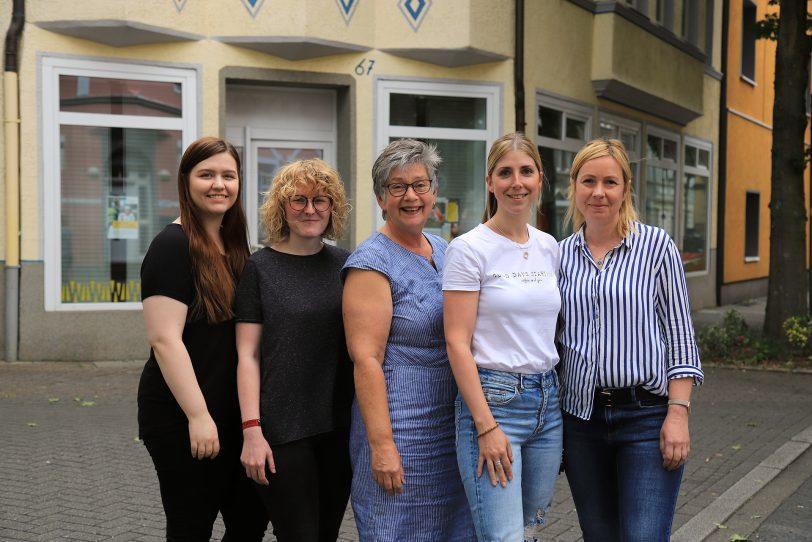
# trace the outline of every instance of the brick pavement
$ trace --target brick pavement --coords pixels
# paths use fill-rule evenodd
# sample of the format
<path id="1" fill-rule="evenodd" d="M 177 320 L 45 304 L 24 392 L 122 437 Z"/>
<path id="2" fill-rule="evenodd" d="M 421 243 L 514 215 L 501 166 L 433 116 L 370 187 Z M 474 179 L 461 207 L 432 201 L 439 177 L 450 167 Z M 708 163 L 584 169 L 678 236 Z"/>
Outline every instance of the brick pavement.
<path id="1" fill-rule="evenodd" d="M 135 400 L 140 364 L 41 363 L 0 364 L 0 541 L 110 540 L 151 541 L 163 539 L 163 519 L 155 475 L 147 452 L 136 439 Z M 693 455 L 687 466 L 675 520 L 675 530 L 793 436 L 812 424 L 812 375 L 707 368 L 707 384 L 695 392 L 692 424 Z M 543 534 L 544 540 L 572 541 L 581 539 L 576 516 L 563 476 Z M 340 535 L 342 541 L 358 540 L 349 511 Z M 218 524 L 215 540 L 223 533 Z"/>

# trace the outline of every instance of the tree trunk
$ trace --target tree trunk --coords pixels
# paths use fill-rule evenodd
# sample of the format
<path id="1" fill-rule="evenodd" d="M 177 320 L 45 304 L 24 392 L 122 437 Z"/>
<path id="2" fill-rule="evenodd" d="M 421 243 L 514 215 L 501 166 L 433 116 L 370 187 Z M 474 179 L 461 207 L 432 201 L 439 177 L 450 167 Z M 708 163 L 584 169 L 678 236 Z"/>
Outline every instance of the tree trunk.
<path id="1" fill-rule="evenodd" d="M 809 79 L 808 62 L 810 51 L 809 40 L 806 35 L 806 20 L 807 0 L 781 0 L 780 7 L 774 90 L 770 217 L 770 260 L 768 294 L 764 330 L 768 336 L 779 339 L 783 336 L 782 324 L 788 317 L 807 314 L 808 300 L 806 265 L 806 216 L 804 190 L 804 133 L 806 124 L 805 107 L 805 93 Z"/>

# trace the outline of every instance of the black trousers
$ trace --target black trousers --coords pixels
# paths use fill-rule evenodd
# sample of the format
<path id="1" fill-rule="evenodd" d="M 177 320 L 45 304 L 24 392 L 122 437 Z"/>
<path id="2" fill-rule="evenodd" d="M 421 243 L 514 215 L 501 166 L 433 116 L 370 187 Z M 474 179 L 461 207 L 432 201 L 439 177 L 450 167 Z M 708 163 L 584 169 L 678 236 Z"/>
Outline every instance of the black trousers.
<path id="1" fill-rule="evenodd" d="M 349 496 L 352 477 L 349 454 L 349 429 L 343 429 L 271 447 L 277 472 L 272 475 L 266 465 L 266 475 L 269 481 L 269 486 L 255 485 L 269 514 L 278 542 L 336 542 Z"/>
<path id="2" fill-rule="evenodd" d="M 253 488 L 253 482 L 247 477 L 239 459 L 242 446 L 241 434 L 220 435 L 221 450 L 216 458 L 199 460 L 192 457 L 188 431 L 184 429 L 173 433 L 145 438 L 144 443 L 153 460 L 158 477 L 162 501 L 166 517 L 166 533 L 167 541 L 209 542 L 211 538 L 212 529 L 218 513 L 222 514 L 226 532 L 222 540 L 233 542 L 261 542 L 268 523 L 267 513 Z"/>

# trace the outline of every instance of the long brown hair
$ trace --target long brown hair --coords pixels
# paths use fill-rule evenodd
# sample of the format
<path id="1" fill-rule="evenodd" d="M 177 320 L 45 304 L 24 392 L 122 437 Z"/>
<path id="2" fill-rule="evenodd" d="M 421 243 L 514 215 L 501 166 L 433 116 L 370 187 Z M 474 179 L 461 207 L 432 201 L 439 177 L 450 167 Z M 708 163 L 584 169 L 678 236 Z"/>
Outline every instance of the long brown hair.
<path id="1" fill-rule="evenodd" d="M 523 152 L 532 159 L 539 172 L 540 178 L 543 184 L 543 171 L 541 159 L 537 146 L 523 133 L 518 132 L 515 132 L 506 134 L 495 140 L 490 149 L 487 159 L 487 176 L 492 175 L 497 164 L 509 151 L 516 150 Z M 497 213 L 498 203 L 493 193 L 488 190 L 485 209 L 483 213 L 482 222 L 486 222 Z M 541 197 L 541 186 L 539 192 L 539 202 Z"/>
<path id="2" fill-rule="evenodd" d="M 224 214 L 220 231 L 225 251 L 225 258 L 220 254 L 216 244 L 207 233 L 200 217 L 200 211 L 193 202 L 189 190 L 189 174 L 197 164 L 217 154 L 227 153 L 234 158 L 239 176 L 241 169 L 239 153 L 231 143 L 217 137 L 203 137 L 193 142 L 185 151 L 180 162 L 178 172 L 178 186 L 181 226 L 188 238 L 193 276 L 196 288 L 196 297 L 189 316 L 204 315 L 211 324 L 229 320 L 234 317 L 233 306 L 235 284 L 250 254 L 247 237 L 247 224 L 239 192 L 232 207 Z"/>

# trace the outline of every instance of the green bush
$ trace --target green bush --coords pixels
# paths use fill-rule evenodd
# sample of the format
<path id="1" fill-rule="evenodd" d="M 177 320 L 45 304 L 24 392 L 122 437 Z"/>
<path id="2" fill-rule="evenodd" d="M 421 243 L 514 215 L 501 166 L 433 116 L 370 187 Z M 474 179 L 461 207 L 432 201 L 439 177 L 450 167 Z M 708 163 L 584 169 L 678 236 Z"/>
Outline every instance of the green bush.
<path id="1" fill-rule="evenodd" d="M 798 356 L 809 356 L 812 351 L 812 316 L 797 316 L 788 318 L 783 324 L 783 327 L 788 345 L 792 354 Z"/>
<path id="2" fill-rule="evenodd" d="M 751 364 L 779 357 L 779 347 L 760 334 L 750 329 L 740 314 L 733 310 L 728 310 L 720 323 L 711 325 L 697 332 L 696 337 L 702 361 L 723 361 L 747 364 Z"/>

